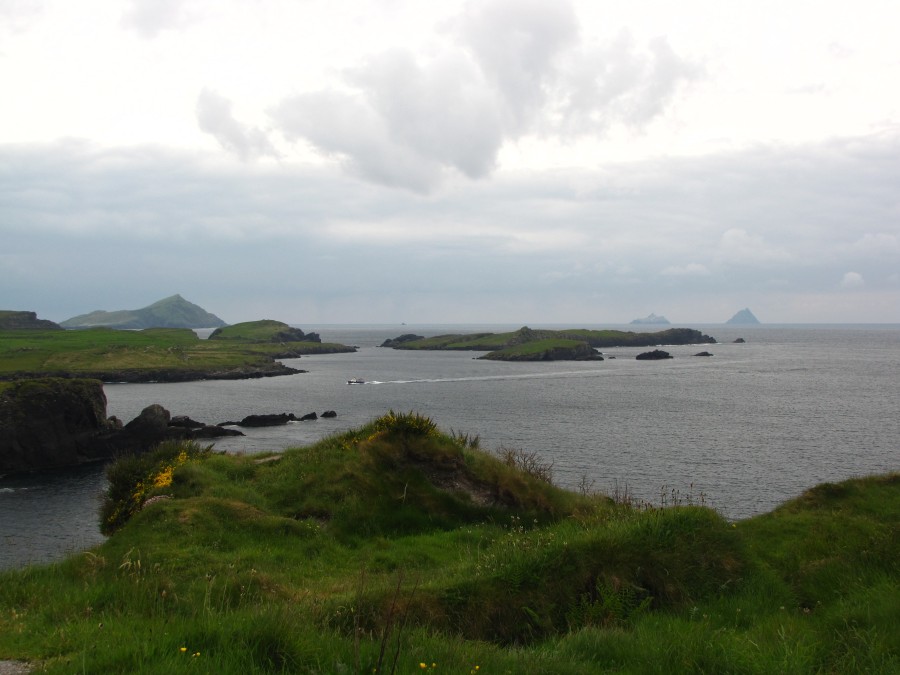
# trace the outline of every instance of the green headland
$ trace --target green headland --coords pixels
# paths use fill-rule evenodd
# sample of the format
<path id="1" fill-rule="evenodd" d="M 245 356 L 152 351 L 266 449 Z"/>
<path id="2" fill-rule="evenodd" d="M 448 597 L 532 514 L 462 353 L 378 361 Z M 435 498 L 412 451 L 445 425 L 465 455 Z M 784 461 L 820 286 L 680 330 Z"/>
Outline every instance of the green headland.
<path id="1" fill-rule="evenodd" d="M 474 437 L 440 431 L 427 416 L 390 413 L 360 428 L 276 455 L 225 456 L 193 443 L 163 445 L 153 453 L 121 460 L 109 468 L 110 487 L 100 518 L 111 537 L 101 546 L 58 563 L 0 574 L 0 658 L 26 662 L 38 673 L 561 673 L 900 673 L 900 473 L 818 486 L 767 514 L 731 523 L 711 509 L 675 495 L 662 507 L 553 486 L 552 465 L 522 451 L 485 452 Z"/>
<path id="2" fill-rule="evenodd" d="M 138 330 L 122 330 L 107 328 L 94 328 L 78 330 L 0 330 L 0 380 L 53 376 L 94 378 L 109 382 L 182 381 L 204 379 L 235 379 L 289 374 L 301 372 L 280 363 L 276 359 L 300 357 L 304 355 L 356 351 L 350 346 L 321 342 L 315 334 L 306 335 L 282 322 L 261 321 L 236 324 L 227 328 L 229 339 L 202 340 L 191 329 L 157 328 Z M 277 338 L 292 335 L 295 339 L 289 342 Z"/>

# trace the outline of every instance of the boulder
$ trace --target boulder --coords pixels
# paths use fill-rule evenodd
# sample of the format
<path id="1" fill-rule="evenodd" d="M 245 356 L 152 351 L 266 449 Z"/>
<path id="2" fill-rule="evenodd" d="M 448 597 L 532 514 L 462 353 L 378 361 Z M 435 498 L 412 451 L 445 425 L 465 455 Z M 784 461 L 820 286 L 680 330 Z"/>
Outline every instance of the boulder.
<path id="1" fill-rule="evenodd" d="M 170 418 L 169 427 L 178 427 L 190 429 L 200 428 L 206 426 L 205 424 L 192 419 L 188 416 L 181 415 Z"/>
<path id="2" fill-rule="evenodd" d="M 317 420 L 318 416 L 316 412 L 312 412 L 299 417 L 300 421 L 310 421 Z"/>
<path id="3" fill-rule="evenodd" d="M 290 421 L 296 421 L 297 419 L 293 413 L 282 413 L 280 414 L 259 414 L 249 415 L 245 417 L 238 423 L 222 423 L 225 424 L 235 424 L 239 426 L 250 427 L 256 427 L 275 426 L 287 424 Z"/>
<path id="4" fill-rule="evenodd" d="M 321 415 L 322 418 L 335 418 L 337 417 L 337 413 L 333 410 L 327 410 L 329 411 L 324 411 Z"/>
<path id="5" fill-rule="evenodd" d="M 141 435 L 158 435 L 163 436 L 168 428 L 171 417 L 169 411 L 159 404 L 151 404 L 143 409 L 140 415 L 125 425 L 124 430 L 131 433 Z"/>
<path id="6" fill-rule="evenodd" d="M 713 355 L 709 352 L 707 351 L 703 351 L 694 355 L 694 356 L 701 357 L 710 357 Z"/>

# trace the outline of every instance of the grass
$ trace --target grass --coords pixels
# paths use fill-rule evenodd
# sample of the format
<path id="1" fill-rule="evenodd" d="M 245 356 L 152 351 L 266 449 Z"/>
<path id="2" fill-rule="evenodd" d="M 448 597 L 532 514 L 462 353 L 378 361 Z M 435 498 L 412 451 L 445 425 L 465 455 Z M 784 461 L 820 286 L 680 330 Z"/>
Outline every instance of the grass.
<path id="1" fill-rule="evenodd" d="M 46 376 L 89 376 L 107 380 L 114 379 L 145 378 L 156 373 L 164 380 L 166 373 L 180 373 L 200 379 L 214 371 L 238 371 L 242 369 L 272 369 L 275 359 L 314 353 L 353 350 L 342 345 L 299 342 L 280 344 L 258 344 L 222 341 L 200 340 L 192 330 L 160 328 L 130 331 L 101 328 L 80 330 L 54 331 L 0 331 L 0 379 Z"/>
<path id="2" fill-rule="evenodd" d="M 123 519 L 104 545 L 54 565 L 30 567 L 0 575 L 0 657 L 30 660 L 47 672 L 386 673 L 597 673 L 716 672 L 745 673 L 896 672 L 900 669 L 898 531 L 900 520 L 900 473 L 817 487 L 768 514 L 733 524 L 702 506 L 647 507 L 554 488 L 549 465 L 522 451 L 483 452 L 474 438 L 441 432 L 426 416 L 390 413 L 361 428 L 273 456 L 223 456 L 199 447 L 170 447 L 111 468 L 111 489 L 103 513 L 133 498 L 140 483 L 140 501 L 169 496 Z"/>

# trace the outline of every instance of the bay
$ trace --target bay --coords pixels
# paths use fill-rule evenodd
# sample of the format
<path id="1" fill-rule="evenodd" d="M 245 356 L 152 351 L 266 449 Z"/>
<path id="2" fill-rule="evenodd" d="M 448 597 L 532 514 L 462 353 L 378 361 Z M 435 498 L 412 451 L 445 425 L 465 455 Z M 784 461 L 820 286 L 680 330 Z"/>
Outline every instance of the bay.
<path id="1" fill-rule="evenodd" d="M 246 436 L 219 440 L 215 448 L 232 452 L 254 453 L 310 443 L 330 434 L 359 426 L 390 410 L 419 412 L 433 418 L 441 428 L 479 436 L 483 449 L 515 448 L 534 453 L 553 465 L 554 483 L 573 489 L 585 487 L 651 501 L 702 501 L 734 520 L 766 511 L 817 483 L 900 469 L 900 325 L 779 326 L 693 326 L 719 339 L 717 345 L 664 347 L 676 358 L 657 362 L 635 361 L 639 348 L 608 349 L 602 362 L 509 363 L 477 360 L 474 352 L 408 352 L 377 347 L 383 340 L 409 332 L 427 336 L 453 332 L 499 332 L 520 326 L 369 326 L 299 326 L 320 333 L 323 340 L 359 346 L 358 353 L 312 356 L 285 362 L 309 372 L 291 376 L 253 380 L 157 384 L 107 384 L 108 413 L 128 421 L 151 403 L 208 423 L 237 420 L 249 414 L 336 411 L 338 417 L 245 431 Z M 0 478 L 0 568 L 52 558 L 102 540 L 96 528 L 97 494 L 102 488 L 102 468 L 85 469 L 95 479 L 71 488 L 50 482 L 46 489 L 59 495 L 59 502 L 31 499 L 32 485 Z M 347 386 L 348 378 L 366 379 L 366 384 Z M 712 357 L 693 356 L 703 349 L 713 353 Z M 51 513 L 62 503 L 65 517 Z M 657 330 L 626 325 L 625 330 Z"/>

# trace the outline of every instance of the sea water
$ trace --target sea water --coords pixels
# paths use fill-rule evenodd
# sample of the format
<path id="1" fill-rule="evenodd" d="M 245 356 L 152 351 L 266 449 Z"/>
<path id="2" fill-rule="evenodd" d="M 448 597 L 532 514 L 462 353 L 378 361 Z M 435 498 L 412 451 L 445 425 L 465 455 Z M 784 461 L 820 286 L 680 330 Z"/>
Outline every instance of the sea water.
<path id="1" fill-rule="evenodd" d="M 554 482 L 565 487 L 623 494 L 655 503 L 674 499 L 706 503 L 734 520 L 766 511 L 820 482 L 900 469 L 900 326 L 717 326 L 694 326 L 718 339 L 715 345 L 664 346 L 675 358 L 663 361 L 636 361 L 640 348 L 604 349 L 604 362 L 510 363 L 475 359 L 480 353 L 399 351 L 378 347 L 383 340 L 405 333 L 496 332 L 518 328 L 510 326 L 300 326 L 320 333 L 323 340 L 359 346 L 357 353 L 311 356 L 284 362 L 308 372 L 291 376 L 251 380 L 156 384 L 107 384 L 108 413 L 128 421 L 152 402 L 209 424 L 239 419 L 250 414 L 336 411 L 337 418 L 242 430 L 247 435 L 216 441 L 217 450 L 253 453 L 312 443 L 327 435 L 358 426 L 390 410 L 416 411 L 430 417 L 443 429 L 478 436 L 484 449 L 512 448 L 535 454 L 551 465 Z M 0 479 L 0 568 L 51 558 L 101 541 L 96 525 L 98 496 L 103 487 L 102 467 L 82 469 L 81 479 L 33 486 L 25 479 Z M 347 380 L 359 377 L 367 383 L 348 386 Z M 39 489 L 54 499 L 33 498 Z M 644 332 L 657 327 L 621 327 Z M 694 356 L 701 351 L 713 352 L 711 357 Z"/>

